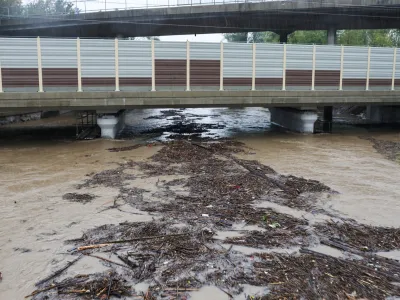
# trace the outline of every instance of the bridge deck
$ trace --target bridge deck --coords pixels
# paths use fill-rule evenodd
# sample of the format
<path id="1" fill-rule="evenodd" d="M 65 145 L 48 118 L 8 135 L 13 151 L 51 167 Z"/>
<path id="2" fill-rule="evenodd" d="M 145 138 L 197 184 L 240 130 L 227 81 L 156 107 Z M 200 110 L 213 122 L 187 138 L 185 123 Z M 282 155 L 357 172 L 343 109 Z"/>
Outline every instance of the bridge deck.
<path id="1" fill-rule="evenodd" d="M 73 15 L 25 18 L 21 17 L 0 20 L 0 36 L 13 36 L 94 37 L 109 37 L 124 36 L 128 37 L 210 33 L 218 33 L 258 31 L 273 31 L 279 33 L 288 33 L 298 30 L 326 30 L 330 28 L 343 29 L 370 29 L 397 28 L 400 11 L 400 0 L 394 0 L 379 1 L 373 0 L 335 0 L 313 1 L 299 0 L 301 1 L 269 1 L 254 3 L 241 3 L 214 5 L 190 6 L 144 9 L 122 10 Z"/>
<path id="2" fill-rule="evenodd" d="M 400 105 L 400 91 L 221 91 L 199 91 L 185 92 L 162 91 L 158 92 L 57 92 L 35 93 L 0 93 L 0 111 L 11 110 L 41 109 L 98 110 L 112 110 L 142 108 L 191 107 L 221 107 L 250 106 L 257 107 L 261 106 L 272 107 L 309 107 L 344 104 L 357 105 L 377 104 L 386 105 Z"/>

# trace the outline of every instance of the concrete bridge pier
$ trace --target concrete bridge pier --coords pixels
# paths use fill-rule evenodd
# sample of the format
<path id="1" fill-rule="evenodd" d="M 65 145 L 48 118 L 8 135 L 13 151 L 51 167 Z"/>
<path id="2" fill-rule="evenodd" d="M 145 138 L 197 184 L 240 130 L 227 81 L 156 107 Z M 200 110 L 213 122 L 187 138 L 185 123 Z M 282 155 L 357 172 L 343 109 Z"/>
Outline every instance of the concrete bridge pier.
<path id="1" fill-rule="evenodd" d="M 118 133 L 118 132 L 122 130 L 125 124 L 125 110 L 121 110 L 116 112 L 104 111 L 97 111 L 97 123 L 101 130 L 101 137 L 104 138 L 114 139 Z"/>
<path id="2" fill-rule="evenodd" d="M 332 131 L 333 112 L 333 106 L 324 106 L 322 109 L 322 117 L 321 121 L 322 125 L 322 132 L 327 133 L 331 133 Z"/>
<path id="3" fill-rule="evenodd" d="M 367 108 L 366 114 L 366 118 L 370 120 L 373 123 L 400 123 L 400 106 L 392 105 L 368 105 Z"/>
<path id="4" fill-rule="evenodd" d="M 337 42 L 337 33 L 336 28 L 332 26 L 331 28 L 330 26 L 327 32 L 327 41 L 328 45 L 335 45 Z"/>
<path id="5" fill-rule="evenodd" d="M 303 107 L 299 108 L 285 107 L 272 107 L 269 108 L 271 116 L 270 118 L 272 123 L 274 124 L 290 130 L 305 133 L 314 133 L 314 125 L 318 118 L 317 108 L 311 108 Z"/>

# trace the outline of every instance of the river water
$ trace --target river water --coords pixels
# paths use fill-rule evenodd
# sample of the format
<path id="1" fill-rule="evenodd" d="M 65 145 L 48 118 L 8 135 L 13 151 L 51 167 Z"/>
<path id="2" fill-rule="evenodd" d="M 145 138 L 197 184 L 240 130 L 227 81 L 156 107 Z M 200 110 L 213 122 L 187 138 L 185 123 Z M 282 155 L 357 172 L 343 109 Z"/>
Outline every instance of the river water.
<path id="1" fill-rule="evenodd" d="M 122 135 L 126 140 L 105 140 L 77 141 L 73 139 L 74 129 L 67 126 L 71 120 L 66 117 L 29 122 L 42 130 L 40 136 L 35 136 L 35 131 L 24 124 L 22 130 L 12 126 L 4 127 L 7 133 L 0 138 L 0 270 L 3 278 L 0 282 L 0 299 L 21 299 L 34 290 L 35 283 L 67 260 L 65 240 L 80 237 L 83 231 L 103 224 L 118 223 L 125 221 L 146 221 L 152 218 L 145 213 L 138 215 L 125 214 L 118 210 L 99 211 L 110 203 L 118 193 L 117 189 L 103 187 L 79 191 L 93 193 L 99 196 L 95 201 L 84 205 L 63 200 L 62 194 L 76 191 L 75 186 L 86 178 L 86 174 L 116 167 L 117 163 L 129 160 L 144 160 L 156 152 L 160 146 L 138 148 L 132 151 L 111 153 L 107 148 L 127 146 L 146 139 L 165 139 L 172 134 L 185 134 L 172 126 L 167 128 L 172 132 L 161 132 L 158 128 L 180 123 L 208 124 L 209 131 L 200 135 L 204 137 L 230 137 L 244 142 L 251 148 L 250 157 L 272 167 L 281 174 L 290 174 L 318 180 L 339 192 L 331 197 L 320 199 L 321 206 L 363 223 L 376 225 L 400 227 L 400 190 L 399 186 L 400 164 L 386 159 L 374 149 L 371 143 L 359 136 L 396 141 L 400 141 L 399 129 L 353 127 L 346 125 L 336 125 L 332 134 L 309 135 L 286 132 L 270 125 L 268 110 L 261 108 L 246 108 L 242 109 L 190 109 L 174 111 L 158 110 L 138 110 L 126 114 L 126 127 Z M 100 271 L 96 259 L 88 257 L 79 261 L 73 272 Z M 62 134 L 54 134 L 53 126 L 66 126 Z M 151 182 L 143 182 L 143 188 L 150 188 Z"/>

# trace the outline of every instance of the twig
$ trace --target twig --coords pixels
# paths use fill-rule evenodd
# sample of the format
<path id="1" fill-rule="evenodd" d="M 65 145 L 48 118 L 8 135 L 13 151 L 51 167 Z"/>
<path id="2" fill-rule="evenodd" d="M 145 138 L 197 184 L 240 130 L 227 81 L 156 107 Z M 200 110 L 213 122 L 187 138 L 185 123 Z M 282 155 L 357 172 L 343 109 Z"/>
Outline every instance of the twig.
<path id="1" fill-rule="evenodd" d="M 233 296 L 231 294 L 224 290 L 220 287 L 217 287 L 226 294 L 232 299 L 233 299 Z"/>
<path id="2" fill-rule="evenodd" d="M 163 235 L 146 237 L 136 238 L 127 240 L 123 240 L 109 241 L 105 243 L 101 244 L 96 244 L 79 247 L 77 250 L 80 251 L 90 249 L 99 248 L 108 246 L 112 244 L 125 243 L 129 243 L 129 242 L 145 240 L 162 238 L 173 237 L 189 235 L 193 233 L 194 232 L 189 232 L 187 233 L 177 234 Z"/>
<path id="3" fill-rule="evenodd" d="M 107 294 L 107 299 L 106 297 L 107 300 L 110 299 L 111 286 L 112 284 L 113 279 L 110 277 L 110 281 Z"/>
<path id="4" fill-rule="evenodd" d="M 89 250 L 90 249 L 100 248 L 108 246 L 112 245 L 110 244 L 112 243 L 108 243 L 106 244 L 98 244 L 92 245 L 82 246 L 77 248 L 77 251 Z"/>
<path id="5" fill-rule="evenodd" d="M 114 253 L 118 258 L 128 266 L 133 269 L 138 267 L 138 265 L 131 261 L 126 257 L 124 257 L 116 253 Z"/>
<path id="6" fill-rule="evenodd" d="M 128 268 L 128 266 L 118 263 L 102 257 L 100 256 L 88 254 L 85 254 L 88 256 L 100 259 L 101 260 L 105 261 L 109 263 L 110 263 L 126 268 Z"/>
<path id="7" fill-rule="evenodd" d="M 80 255 L 80 256 L 73 260 L 74 261 L 69 262 L 63 267 L 52 274 L 51 275 L 36 283 L 35 286 L 38 286 L 56 277 L 66 270 L 80 259 L 81 259 L 83 255 Z"/>
<path id="8" fill-rule="evenodd" d="M 66 286 L 66 284 L 63 284 L 59 285 L 52 285 L 43 289 L 40 289 L 36 290 L 30 294 L 24 297 L 24 298 L 28 298 L 40 293 L 46 291 L 56 288 Z"/>

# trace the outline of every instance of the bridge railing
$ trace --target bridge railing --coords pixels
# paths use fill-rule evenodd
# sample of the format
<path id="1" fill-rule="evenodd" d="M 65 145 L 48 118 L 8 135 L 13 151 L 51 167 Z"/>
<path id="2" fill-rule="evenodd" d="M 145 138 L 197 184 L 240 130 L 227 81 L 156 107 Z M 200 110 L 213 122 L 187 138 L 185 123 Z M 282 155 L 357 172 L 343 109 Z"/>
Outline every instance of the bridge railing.
<path id="1" fill-rule="evenodd" d="M 289 90 L 395 90 L 400 84 L 400 63 L 398 59 L 399 50 L 395 48 L 361 47 L 316 45 L 267 44 L 203 43 L 89 39 L 12 38 L 0 38 L 0 92 L 89 91 L 184 91 L 199 90 L 204 91 Z"/>
<path id="2" fill-rule="evenodd" d="M 75 3 L 79 3 L 79 9 L 75 11 L 75 14 L 92 13 L 106 11 L 125 10 L 142 9 L 163 8 L 170 7 L 191 6 L 214 5 L 218 5 L 238 3 L 253 3 L 277 1 L 286 1 L 284 0 L 160 0 L 148 0 L 134 1 L 134 3 L 129 3 L 129 0 L 102 0 L 98 1 L 84 0 L 79 0 Z M 0 9 L 0 18 L 13 18 L 20 17 L 20 18 L 44 16 L 60 16 L 70 14 L 74 14 L 69 11 L 61 12 L 49 12 L 45 11 L 40 13 L 30 13 L 27 11 L 21 11 L 20 6 L 12 6 L 8 7 L 4 7 Z M 93 2 L 96 2 L 96 9 L 91 8 Z"/>

